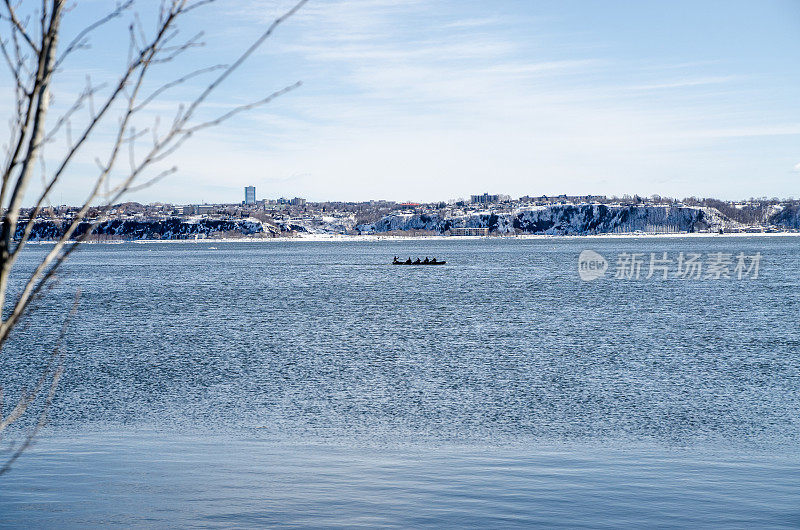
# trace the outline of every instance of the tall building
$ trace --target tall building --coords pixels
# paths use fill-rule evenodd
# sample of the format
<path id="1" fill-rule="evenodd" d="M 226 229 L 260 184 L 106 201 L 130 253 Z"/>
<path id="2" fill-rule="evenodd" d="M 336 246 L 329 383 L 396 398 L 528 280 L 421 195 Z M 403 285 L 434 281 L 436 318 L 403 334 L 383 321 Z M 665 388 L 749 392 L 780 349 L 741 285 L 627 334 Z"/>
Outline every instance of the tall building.
<path id="1" fill-rule="evenodd" d="M 256 202 L 256 191 L 255 186 L 246 186 L 245 189 L 245 201 L 244 201 L 246 205 L 254 205 Z"/>
<path id="2" fill-rule="evenodd" d="M 475 204 L 488 204 L 495 203 L 500 201 L 500 195 L 491 195 L 487 193 L 482 194 L 484 195 L 471 195 L 471 202 Z"/>

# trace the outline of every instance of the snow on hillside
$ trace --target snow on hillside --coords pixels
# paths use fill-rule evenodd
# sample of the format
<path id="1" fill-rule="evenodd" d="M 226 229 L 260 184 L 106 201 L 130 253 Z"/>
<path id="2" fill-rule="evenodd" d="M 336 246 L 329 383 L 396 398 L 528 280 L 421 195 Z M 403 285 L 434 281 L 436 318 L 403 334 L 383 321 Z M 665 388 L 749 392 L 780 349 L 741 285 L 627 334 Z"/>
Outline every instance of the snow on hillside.
<path id="1" fill-rule="evenodd" d="M 237 219 L 213 219 L 201 217 L 175 218 L 160 220 L 109 220 L 99 224 L 92 232 L 100 236 L 109 236 L 115 239 L 189 239 L 211 237 L 257 236 L 266 237 L 288 234 L 316 235 L 361 234 L 375 234 L 416 230 L 444 234 L 454 228 L 488 228 L 490 233 L 503 235 L 518 234 L 583 235 L 636 232 L 659 233 L 692 232 L 735 228 L 736 224 L 713 208 L 666 206 L 631 206 L 591 204 L 527 207 L 504 213 L 485 211 L 463 213 L 444 217 L 437 213 L 394 213 L 368 224 L 356 224 L 354 216 L 305 217 L 280 220 L 273 224 L 253 218 Z M 32 240 L 52 240 L 57 238 L 67 226 L 67 222 L 41 221 L 36 223 L 31 236 Z M 781 221 L 787 226 L 800 226 L 800 216 L 797 209 L 780 211 Z M 75 235 L 80 235 L 90 228 L 89 223 L 83 223 Z"/>
<path id="2" fill-rule="evenodd" d="M 94 228 L 93 234 L 131 240 L 138 239 L 189 239 L 209 237 L 216 235 L 231 235 L 278 234 L 278 228 L 253 218 L 237 220 L 221 220 L 201 218 L 191 218 L 187 219 L 171 218 L 166 220 L 154 221 L 122 220 L 113 219 L 102 222 Z M 53 240 L 58 238 L 68 226 L 68 222 L 41 221 L 35 224 L 31 233 L 31 240 Z M 79 236 L 85 233 L 91 226 L 89 222 L 80 224 L 75 235 Z M 16 236 L 20 235 L 24 225 L 19 225 Z"/>
<path id="3" fill-rule="evenodd" d="M 510 213 L 481 212 L 447 218 L 443 218 L 436 214 L 394 214 L 387 216 L 372 224 L 359 225 L 355 228 L 361 233 L 370 234 L 394 231 L 423 230 L 443 233 L 453 228 L 488 228 L 490 232 L 500 234 L 526 233 L 531 234 L 572 235 L 642 231 L 647 232 L 693 232 L 701 230 L 716 230 L 727 226 L 730 222 L 716 210 L 709 208 L 658 206 L 611 206 L 595 204 L 530 207 L 516 210 Z"/>
<path id="4" fill-rule="evenodd" d="M 782 208 L 774 207 L 769 216 L 769 223 L 784 228 L 800 229 L 800 205 L 794 204 Z"/>

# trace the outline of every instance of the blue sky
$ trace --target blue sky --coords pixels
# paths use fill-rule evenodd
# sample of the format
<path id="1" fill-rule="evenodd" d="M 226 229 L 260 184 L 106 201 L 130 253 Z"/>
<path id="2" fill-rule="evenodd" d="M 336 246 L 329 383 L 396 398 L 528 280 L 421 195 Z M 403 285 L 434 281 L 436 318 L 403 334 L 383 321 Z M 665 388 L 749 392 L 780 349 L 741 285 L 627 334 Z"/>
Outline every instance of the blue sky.
<path id="1" fill-rule="evenodd" d="M 442 200 L 482 192 L 520 194 L 625 194 L 743 198 L 754 196 L 800 196 L 800 1 L 582 1 L 314 0 L 283 26 L 210 103 L 207 116 L 302 79 L 304 86 L 270 104 L 195 138 L 171 160 L 180 173 L 131 197 L 142 202 L 232 202 L 242 200 L 244 185 L 256 185 L 258 197 L 301 196 L 314 200 Z M 291 3 L 281 0 L 221 0 L 194 15 L 183 28 L 187 34 L 205 27 L 207 46 L 158 71 L 154 83 L 206 64 L 228 61 Z M 112 74 L 125 44 L 118 25 L 96 35 L 93 49 L 78 55 L 61 78 L 62 104 L 89 72 L 97 81 Z M 78 202 L 83 179 L 92 166 L 88 157 L 82 160 L 52 202 Z M 67 30 L 94 18 L 109 2 L 85 0 L 69 14 Z M 186 85 L 168 95 L 157 109 L 168 114 L 201 85 Z M 146 26 L 156 0 L 137 5 Z M 102 149 L 102 137 L 91 148 Z"/>

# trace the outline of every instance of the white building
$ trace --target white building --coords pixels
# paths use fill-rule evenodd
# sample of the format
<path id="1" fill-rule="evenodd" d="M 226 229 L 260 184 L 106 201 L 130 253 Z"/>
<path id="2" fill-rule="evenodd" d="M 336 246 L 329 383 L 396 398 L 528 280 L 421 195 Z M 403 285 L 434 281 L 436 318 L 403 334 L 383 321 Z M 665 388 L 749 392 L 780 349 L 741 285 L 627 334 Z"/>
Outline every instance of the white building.
<path id="1" fill-rule="evenodd" d="M 489 236 L 489 228 L 473 227 L 455 227 L 450 229 L 451 235 L 456 236 Z"/>
<path id="2" fill-rule="evenodd" d="M 256 190 L 255 186 L 247 186 L 243 189 L 245 189 L 245 199 L 244 203 L 247 205 L 252 205 L 256 204 Z"/>

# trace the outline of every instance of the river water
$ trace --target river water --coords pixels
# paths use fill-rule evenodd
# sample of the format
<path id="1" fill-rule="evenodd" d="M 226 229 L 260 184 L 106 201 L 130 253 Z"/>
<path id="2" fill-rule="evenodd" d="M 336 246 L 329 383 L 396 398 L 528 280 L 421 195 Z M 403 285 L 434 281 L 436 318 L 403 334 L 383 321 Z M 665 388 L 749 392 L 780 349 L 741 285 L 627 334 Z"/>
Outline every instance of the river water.
<path id="1" fill-rule="evenodd" d="M 47 426 L 37 442 L 0 481 L 0 525 L 34 527 L 135 526 L 530 526 L 799 526 L 800 522 L 800 237 L 719 237 L 697 238 L 442 239 L 417 241 L 124 243 L 87 245 L 72 258 L 57 284 L 15 334 L 0 358 L 0 375 L 7 401 L 42 368 L 78 286 L 81 303 L 63 345 L 66 369 Z M 578 276 L 578 255 L 591 248 L 610 262 L 604 277 L 587 283 Z M 706 269 L 699 279 L 676 277 L 680 255 L 701 254 Z M 394 255 L 445 258 L 444 267 L 401 267 L 388 265 Z M 640 277 L 614 278 L 627 254 L 641 254 Z M 705 277 L 717 252 L 730 255 L 729 278 Z M 759 272 L 738 278 L 737 255 L 759 256 Z M 666 281 L 657 270 L 647 279 L 650 256 L 671 260 Z M 48 247 L 32 245 L 21 260 L 29 268 Z"/>

